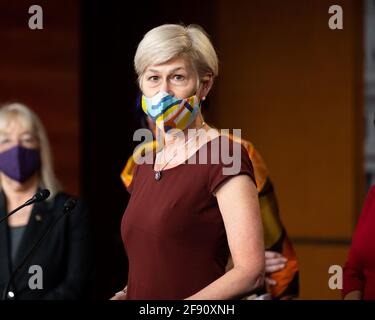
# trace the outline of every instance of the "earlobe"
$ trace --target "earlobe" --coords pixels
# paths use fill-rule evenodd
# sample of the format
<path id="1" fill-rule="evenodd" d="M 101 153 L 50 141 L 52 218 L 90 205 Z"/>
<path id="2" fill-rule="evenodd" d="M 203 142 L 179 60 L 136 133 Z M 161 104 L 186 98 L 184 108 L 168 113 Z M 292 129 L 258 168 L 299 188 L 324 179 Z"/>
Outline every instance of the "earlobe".
<path id="1" fill-rule="evenodd" d="M 212 74 L 206 74 L 202 79 L 200 82 L 201 82 L 201 89 L 200 91 L 201 101 L 204 101 L 212 86 L 213 82 L 213 78 Z"/>
<path id="2" fill-rule="evenodd" d="M 212 78 L 210 78 L 210 79 L 204 82 L 203 85 L 203 98 L 205 99 L 209 92 L 211 88 L 213 83 Z"/>

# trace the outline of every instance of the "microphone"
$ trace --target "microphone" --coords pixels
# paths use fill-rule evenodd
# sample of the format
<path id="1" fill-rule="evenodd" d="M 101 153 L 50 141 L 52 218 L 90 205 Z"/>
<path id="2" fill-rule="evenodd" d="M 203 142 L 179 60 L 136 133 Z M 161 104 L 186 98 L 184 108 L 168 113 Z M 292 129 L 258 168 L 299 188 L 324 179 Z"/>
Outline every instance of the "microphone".
<path id="1" fill-rule="evenodd" d="M 63 213 L 56 219 L 50 225 L 46 231 L 37 241 L 16 269 L 14 270 L 4 288 L 2 295 L 2 300 L 7 300 L 7 298 L 12 299 L 15 297 L 13 292 L 8 290 L 14 279 L 17 274 L 24 266 L 34 254 L 39 247 L 45 239 L 46 237 L 63 217 L 68 214 L 74 209 L 77 204 L 77 199 L 70 197 L 64 204 L 63 209 Z"/>
<path id="2" fill-rule="evenodd" d="M 47 189 L 43 189 L 43 190 L 38 191 L 33 197 L 25 202 L 25 203 L 13 210 L 11 212 L 1 219 L 0 218 L 0 223 L 7 219 L 12 215 L 21 209 L 36 202 L 40 202 L 43 201 L 49 197 L 50 193 L 51 192 Z"/>
<path id="3" fill-rule="evenodd" d="M 42 189 L 44 190 L 39 191 L 30 199 L 24 204 L 28 205 L 37 202 L 41 202 L 48 198 L 50 195 L 50 191 L 47 189 Z"/>
<path id="4" fill-rule="evenodd" d="M 68 213 L 72 211 L 75 207 L 77 204 L 77 199 L 76 199 L 72 197 L 70 197 L 64 204 L 64 210 L 63 208 L 64 213 Z"/>

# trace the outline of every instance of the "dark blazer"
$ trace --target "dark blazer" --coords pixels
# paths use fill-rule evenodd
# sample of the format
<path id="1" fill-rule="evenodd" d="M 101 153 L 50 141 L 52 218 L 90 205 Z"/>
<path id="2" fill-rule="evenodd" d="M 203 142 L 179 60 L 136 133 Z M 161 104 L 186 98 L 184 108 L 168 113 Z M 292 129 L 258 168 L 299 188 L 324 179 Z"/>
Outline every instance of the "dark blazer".
<path id="1" fill-rule="evenodd" d="M 63 217 L 45 239 L 34 255 L 18 273 L 10 287 L 18 300 L 31 299 L 79 299 L 84 297 L 91 276 L 92 262 L 91 245 L 87 207 L 79 200 L 77 205 L 70 214 Z M 69 196 L 63 193 L 58 193 L 53 199 L 39 203 L 35 203 L 29 220 L 18 248 L 13 268 L 18 267 L 32 247 L 53 222 L 62 214 L 64 204 Z M 9 227 L 5 220 L 0 226 L 0 292 L 1 296 L 10 276 L 12 266 L 9 249 Z M 43 272 L 43 289 L 30 289 L 29 281 L 36 271 L 29 273 L 31 265 L 39 265 Z M 0 218 L 6 215 L 6 202 L 4 193 L 0 191 Z"/>

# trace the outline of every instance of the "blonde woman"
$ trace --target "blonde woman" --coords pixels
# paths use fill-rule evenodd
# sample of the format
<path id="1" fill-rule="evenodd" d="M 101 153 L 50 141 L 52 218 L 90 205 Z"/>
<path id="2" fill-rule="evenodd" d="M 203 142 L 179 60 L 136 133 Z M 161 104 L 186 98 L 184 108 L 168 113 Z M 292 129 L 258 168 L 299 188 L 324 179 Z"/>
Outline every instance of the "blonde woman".
<path id="1" fill-rule="evenodd" d="M 29 252 L 32 247 L 48 228 L 62 213 L 64 204 L 69 196 L 61 191 L 61 187 L 53 171 L 50 147 L 45 130 L 37 115 L 24 105 L 17 103 L 13 103 L 0 107 L 0 218 L 6 216 L 11 211 L 32 197 L 40 188 L 46 188 L 52 193 L 48 200 L 28 206 L 14 214 L 0 224 L 0 293 L 4 290 L 12 274 Z M 72 213 L 60 221 L 32 257 L 20 271 L 10 284 L 7 298 L 20 300 L 29 299 L 75 299 L 82 298 L 86 288 L 91 266 L 89 247 L 89 231 L 87 211 L 80 201 Z M 38 266 L 42 272 L 42 278 L 34 281 L 36 288 L 30 285 L 30 278 L 37 269 L 30 266 Z"/>
<path id="2" fill-rule="evenodd" d="M 252 165 L 245 148 L 205 124 L 200 108 L 209 92 L 218 73 L 218 61 L 216 53 L 206 33 L 199 26 L 163 25 L 149 31 L 138 46 L 134 61 L 142 95 L 142 108 L 158 127 L 158 134 L 164 147 L 151 157 L 152 163 L 139 164 L 135 167 L 133 179 L 128 189 L 131 196 L 120 227 L 129 262 L 128 284 L 111 299 L 240 299 L 264 284 L 264 247 L 258 197 Z M 231 174 L 225 174 L 223 161 L 217 162 L 208 157 L 206 164 L 192 164 L 187 161 L 198 154 L 198 150 L 205 148 L 209 156 L 228 145 L 240 169 Z M 230 252 L 233 259 L 233 268 L 225 273 L 225 268 Z M 189 129 L 195 129 L 195 135 L 187 137 Z M 175 152 L 180 149 L 187 152 Z"/>

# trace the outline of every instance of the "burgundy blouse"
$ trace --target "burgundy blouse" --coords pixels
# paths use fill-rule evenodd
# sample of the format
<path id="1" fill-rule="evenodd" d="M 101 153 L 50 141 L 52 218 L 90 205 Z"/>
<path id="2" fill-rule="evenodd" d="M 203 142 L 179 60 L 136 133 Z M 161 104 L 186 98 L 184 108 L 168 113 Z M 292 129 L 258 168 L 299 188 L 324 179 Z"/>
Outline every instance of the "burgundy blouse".
<path id="1" fill-rule="evenodd" d="M 359 290 L 363 292 L 363 299 L 368 300 L 375 300 L 375 240 L 374 236 L 375 230 L 375 186 L 373 186 L 369 192 L 353 237 L 348 259 L 344 268 L 343 281 L 343 297 L 350 292 L 355 290 Z"/>
<path id="2" fill-rule="evenodd" d="M 185 163 L 163 171 L 161 180 L 156 181 L 154 175 L 153 164 L 143 164 L 135 167 L 133 180 L 128 190 L 131 195 L 128 205 L 122 219 L 121 230 L 122 237 L 129 261 L 128 288 L 128 299 L 184 299 L 199 291 L 223 275 L 229 254 L 229 250 L 224 225 L 216 197 L 213 194 L 223 182 L 236 175 L 246 174 L 255 182 L 252 165 L 245 148 L 226 137 L 217 137 L 202 147 L 195 155 L 199 160 L 199 151 L 207 152 L 207 164 L 189 164 Z M 217 145 L 220 152 L 226 139 L 229 149 L 240 165 L 239 171 L 231 175 L 223 175 L 223 167 L 232 167 L 233 163 L 225 164 L 221 158 L 212 156 L 210 151 Z"/>

